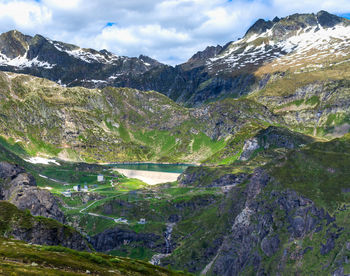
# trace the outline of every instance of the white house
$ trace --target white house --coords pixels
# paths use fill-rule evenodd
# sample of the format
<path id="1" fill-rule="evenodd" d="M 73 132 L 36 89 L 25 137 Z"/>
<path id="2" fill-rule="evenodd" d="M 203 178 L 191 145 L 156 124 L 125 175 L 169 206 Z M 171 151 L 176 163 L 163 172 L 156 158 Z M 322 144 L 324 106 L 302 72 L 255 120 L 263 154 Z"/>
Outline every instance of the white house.
<path id="1" fill-rule="evenodd" d="M 98 183 L 99 182 L 103 182 L 104 180 L 104 176 L 102 175 L 98 175 L 97 178 Z"/>
<path id="2" fill-rule="evenodd" d="M 88 186 L 86 185 L 85 184 L 83 189 L 82 187 L 82 192 L 88 192 Z"/>
<path id="3" fill-rule="evenodd" d="M 119 218 L 118 219 L 114 219 L 114 222 L 117 223 L 124 223 L 128 224 L 128 220 L 127 219 Z"/>
<path id="4" fill-rule="evenodd" d="M 66 197 L 71 197 L 71 192 L 69 191 L 64 191 L 63 190 L 62 195 Z"/>
<path id="5" fill-rule="evenodd" d="M 79 191 L 81 190 L 81 186 L 79 185 L 76 186 L 75 187 L 74 185 L 73 190 L 78 192 Z"/>
<path id="6" fill-rule="evenodd" d="M 142 224 L 142 225 L 146 224 L 146 219 L 145 218 L 141 218 L 139 222 L 138 223 L 138 224 Z"/>

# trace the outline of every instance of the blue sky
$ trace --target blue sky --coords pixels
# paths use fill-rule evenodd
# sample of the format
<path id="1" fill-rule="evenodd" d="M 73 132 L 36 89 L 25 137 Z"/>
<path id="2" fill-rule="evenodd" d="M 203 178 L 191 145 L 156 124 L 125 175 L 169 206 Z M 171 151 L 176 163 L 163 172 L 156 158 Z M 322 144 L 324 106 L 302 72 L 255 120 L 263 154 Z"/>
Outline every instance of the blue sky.
<path id="1" fill-rule="evenodd" d="M 69 0 L 0 0 L 0 32 L 16 29 L 26 34 L 33 35 L 37 33 L 53 39 L 75 44 L 84 47 L 98 49 L 106 49 L 119 55 L 136 56 L 143 54 L 150 56 L 162 62 L 174 65 L 185 61 L 198 51 L 209 45 L 222 45 L 243 36 L 247 29 L 259 18 L 271 19 L 276 16 L 283 17 L 297 12 L 302 13 L 316 12 L 322 9 L 332 13 L 341 14 L 350 18 L 350 0 L 225 0 L 101 0 L 97 1 Z"/>
<path id="2" fill-rule="evenodd" d="M 337 15 L 344 17 L 348 19 L 350 19 L 350 13 L 344 13 L 346 14 L 342 13 L 338 13 Z"/>

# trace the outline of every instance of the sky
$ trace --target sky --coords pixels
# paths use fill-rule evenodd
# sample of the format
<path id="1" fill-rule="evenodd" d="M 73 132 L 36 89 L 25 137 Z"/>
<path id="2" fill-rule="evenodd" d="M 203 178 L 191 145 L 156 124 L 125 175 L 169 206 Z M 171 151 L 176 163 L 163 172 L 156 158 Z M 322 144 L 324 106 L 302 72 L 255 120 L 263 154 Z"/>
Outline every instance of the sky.
<path id="1" fill-rule="evenodd" d="M 75 44 L 81 47 L 92 48 L 97 50 L 106 49 L 118 55 L 132 56 L 147 55 L 164 63 L 174 65 L 184 62 L 197 52 L 211 45 L 222 45 L 242 37 L 249 27 L 259 18 L 272 19 L 276 16 L 282 17 L 295 13 L 308 13 L 323 10 L 350 18 L 350 0 L 184 0 L 59 0 L 0 0 L 0 33 L 15 29 L 25 34 L 31 35 L 40 34 L 51 39 Z"/>

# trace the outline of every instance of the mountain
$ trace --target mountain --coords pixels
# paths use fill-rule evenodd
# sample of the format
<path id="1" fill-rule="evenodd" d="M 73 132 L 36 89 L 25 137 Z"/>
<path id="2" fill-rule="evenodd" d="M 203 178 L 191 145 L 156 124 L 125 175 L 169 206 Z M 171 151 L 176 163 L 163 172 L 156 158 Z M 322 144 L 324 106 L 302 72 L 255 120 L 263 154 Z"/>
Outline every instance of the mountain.
<path id="1" fill-rule="evenodd" d="M 146 92 L 128 88 L 85 89 L 81 87 L 67 88 L 46 80 L 26 75 L 11 73 L 0 73 L 0 108 L 0 135 L 7 141 L 6 145 L 16 148 L 16 152 L 23 157 L 42 155 L 60 158 L 66 160 L 100 162 L 147 161 L 230 164 L 240 157 L 246 141 L 268 126 L 281 126 L 323 139 L 331 139 L 348 133 L 350 126 L 350 101 L 350 83 L 345 79 L 350 77 L 347 63 L 342 63 L 329 68 L 297 74 L 288 71 L 284 76 L 267 83 L 264 88 L 240 99 L 226 99 L 193 108 L 185 108 L 160 93 L 150 91 Z"/>
<path id="2" fill-rule="evenodd" d="M 32 37 L 14 30 L 0 35 L 0 69 L 29 74 L 42 77 L 53 80 L 62 85 L 73 86 L 99 87 L 113 84 L 113 80 L 123 75 L 132 76 L 138 76 L 151 69 L 159 66 L 163 67 L 166 66 L 146 56 L 141 55 L 139 58 L 131 58 L 115 55 L 105 50 L 98 51 L 91 49 L 86 49 L 73 45 L 51 40 L 40 35 L 36 35 Z"/>
<path id="3" fill-rule="evenodd" d="M 148 57 L 130 58 L 117 56 L 104 50 L 98 51 L 50 40 L 39 35 L 32 37 L 24 35 L 16 31 L 11 31 L 0 36 L 0 69 L 20 73 L 24 73 L 46 78 L 66 86 L 82 86 L 91 88 L 109 86 L 134 88 L 145 91 L 150 90 L 161 92 L 177 102 L 192 106 L 197 106 L 207 102 L 226 97 L 239 97 L 260 89 L 287 73 L 302 74 L 306 72 L 319 71 L 339 64 L 346 63 L 349 59 L 350 21 L 323 11 L 316 14 L 295 14 L 281 19 L 277 18 L 271 21 L 260 19 L 248 30 L 243 38 L 233 42 L 228 43 L 224 46 L 208 47 L 203 51 L 197 53 L 186 62 L 180 65 L 173 67 L 162 64 Z"/>
<path id="4" fill-rule="evenodd" d="M 69 273 L 91 274 L 162 275 L 185 274 L 153 266 L 143 261 L 200 275 L 327 275 L 341 276 L 350 274 L 350 213 L 349 208 L 350 124 L 349 21 L 322 11 L 316 14 L 297 14 L 271 20 L 259 20 L 248 30 L 243 38 L 222 46 L 209 47 L 193 56 L 188 62 L 174 67 L 163 65 L 143 57 L 132 60 L 144 69 L 135 72 L 120 66 L 122 73 L 106 83 L 83 82 L 74 70 L 80 66 L 94 77 L 92 68 L 99 68 L 108 75 L 119 68 L 111 56 L 110 65 L 95 52 L 42 38 L 44 48 L 56 49 L 54 58 L 66 60 L 65 67 L 76 81 L 65 86 L 57 83 L 59 76 L 54 74 L 60 67 L 38 50 L 39 55 L 30 55 L 37 39 L 14 32 L 3 35 L 3 60 L 14 65 L 14 60 L 26 60 L 26 67 L 4 65 L 0 75 L 0 201 L 0 257 L 0 274 L 23 266 L 28 273 L 55 269 Z M 187 168 L 176 181 L 152 186 L 119 174 L 111 162 L 140 162 L 201 163 Z M 84 182 L 89 192 L 72 192 L 66 198 L 62 193 Z M 27 242 L 62 246 L 49 247 L 26 244 L 10 238 L 22 239 Z M 61 245 L 75 249 L 102 252 L 106 254 L 73 251 Z M 52 74 L 50 80 L 30 75 Z M 97 183 L 97 177 L 102 174 L 106 181 Z M 36 164 L 36 158 L 42 158 L 46 164 Z M 142 67 L 142 61 L 150 64 L 152 68 Z"/>
<path id="5" fill-rule="evenodd" d="M 128 88 L 118 88 L 88 89 L 80 87 L 66 88 L 49 81 L 26 75 L 0 72 L 0 96 L 2 100 L 0 104 L 0 134 L 11 144 L 23 149 L 18 154 L 33 156 L 42 154 L 68 160 L 79 160 L 105 162 L 137 161 L 200 162 L 209 158 L 219 150 L 223 149 L 233 136 L 247 128 L 258 128 L 269 124 L 280 123 L 279 119 L 263 106 L 253 101 L 244 99 L 219 102 L 195 109 L 182 107 L 163 95 L 153 91 L 144 92 Z"/>
<path id="6" fill-rule="evenodd" d="M 314 71 L 348 61 L 349 57 L 348 41 L 350 37 L 350 21 L 322 11 L 316 14 L 296 14 L 280 19 L 276 18 L 272 21 L 258 20 L 247 32 L 243 38 L 225 45 L 216 55 L 194 62 L 193 58 L 178 67 L 181 71 L 180 75 L 185 77 L 187 87 L 182 87 L 183 91 L 180 95 L 176 88 L 165 93 L 172 98 L 191 105 L 197 105 L 207 101 L 225 97 L 238 97 L 263 88 L 267 83 L 272 82 L 277 78 L 282 78 L 285 73 L 292 72 L 296 74 L 305 72 Z"/>

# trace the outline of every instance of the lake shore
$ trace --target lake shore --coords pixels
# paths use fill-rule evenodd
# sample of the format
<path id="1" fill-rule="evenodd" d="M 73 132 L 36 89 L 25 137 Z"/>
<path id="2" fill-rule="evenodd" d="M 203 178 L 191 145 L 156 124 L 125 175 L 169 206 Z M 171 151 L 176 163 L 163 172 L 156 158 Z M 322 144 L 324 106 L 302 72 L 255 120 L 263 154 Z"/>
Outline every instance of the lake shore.
<path id="1" fill-rule="evenodd" d="M 179 163 L 168 162 L 144 161 L 143 161 L 125 162 L 127 161 L 123 162 L 118 162 L 106 163 L 102 163 L 100 164 L 109 165 L 125 165 L 142 164 L 151 164 L 168 165 L 177 165 L 194 166 L 199 166 L 202 164 L 200 163 L 189 163 L 177 162 Z"/>
<path id="2" fill-rule="evenodd" d="M 129 178 L 135 178 L 140 180 L 150 185 L 155 185 L 157 184 L 176 181 L 177 179 L 180 175 L 180 173 L 159 172 L 155 171 L 134 170 L 114 168 L 113 170 L 114 170 L 124 175 Z"/>

